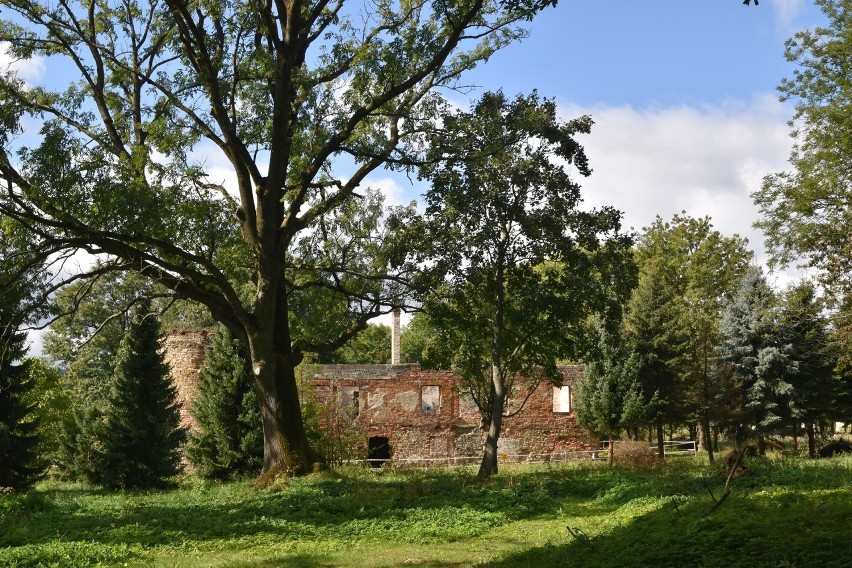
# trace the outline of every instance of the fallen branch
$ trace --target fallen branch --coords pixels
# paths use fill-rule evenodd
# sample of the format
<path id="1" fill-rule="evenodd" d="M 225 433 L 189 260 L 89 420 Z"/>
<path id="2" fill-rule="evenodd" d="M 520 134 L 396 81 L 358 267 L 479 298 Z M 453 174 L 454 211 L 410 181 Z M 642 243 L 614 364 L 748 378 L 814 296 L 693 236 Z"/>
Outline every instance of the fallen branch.
<path id="1" fill-rule="evenodd" d="M 746 453 L 746 448 L 743 448 L 737 451 L 737 459 L 735 460 L 728 473 L 722 494 L 718 500 L 714 496 L 708 485 L 705 484 L 713 499 L 714 503 L 704 516 L 706 516 L 711 514 L 723 504 L 731 493 L 731 482 L 736 471 L 739 468 Z"/>
<path id="2" fill-rule="evenodd" d="M 567 530 L 576 541 L 580 542 L 589 548 L 596 553 L 600 552 L 591 544 L 591 539 L 582 529 L 578 528 L 573 528 L 570 526 L 566 526 Z"/>

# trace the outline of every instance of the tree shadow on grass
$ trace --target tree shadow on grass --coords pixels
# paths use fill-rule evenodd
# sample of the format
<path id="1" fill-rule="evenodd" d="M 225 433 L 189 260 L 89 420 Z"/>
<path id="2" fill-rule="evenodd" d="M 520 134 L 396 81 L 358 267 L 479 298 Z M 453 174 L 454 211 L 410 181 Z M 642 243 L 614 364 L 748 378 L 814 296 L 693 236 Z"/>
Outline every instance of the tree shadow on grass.
<path id="1" fill-rule="evenodd" d="M 359 559 L 354 557 L 342 563 L 327 556 L 319 555 L 281 555 L 283 556 L 266 560 L 228 563 L 229 568 L 279 568 L 283 566 L 290 568 L 339 568 L 345 566 L 350 566 L 358 564 Z M 439 560 L 420 560 L 415 557 L 404 560 L 406 566 L 413 566 L 419 568 L 458 568 L 469 567 L 469 563 Z"/>
<path id="2" fill-rule="evenodd" d="M 508 568 L 517 566 L 602 568 L 614 566 L 647 567 L 717 566 L 734 567 L 803 567 L 844 568 L 852 565 L 852 542 L 849 538 L 848 523 L 852 515 L 852 489 L 827 491 L 750 492 L 736 489 L 729 500 L 713 513 L 707 514 L 712 502 L 710 497 L 693 499 L 679 506 L 671 501 L 606 533 L 586 538 L 574 528 L 574 537 L 566 528 L 565 541 L 511 553 L 498 560 L 482 564 L 483 568 Z"/>
<path id="3" fill-rule="evenodd" d="M 505 473 L 486 485 L 478 482 L 472 476 L 446 471 L 414 472 L 385 478 L 359 475 L 297 480 L 281 492 L 257 492 L 233 486 L 212 486 L 208 489 L 161 492 L 129 492 L 115 495 L 100 491 L 52 489 L 30 498 L 15 515 L 0 517 L 0 547 L 47 544 L 51 546 L 63 541 L 95 543 L 116 547 L 183 546 L 221 541 L 232 546 L 257 547 L 264 541 L 310 543 L 336 541 L 450 542 L 472 538 L 498 525 L 533 518 L 557 518 L 564 514 L 580 519 L 614 511 L 648 495 L 679 495 L 694 502 L 699 495 L 710 506 L 704 478 L 688 470 L 672 473 L 624 471 L 592 468 L 519 474 Z M 700 514 L 688 505 L 685 510 L 652 512 L 633 519 L 627 527 L 593 539 L 596 548 L 603 547 L 609 561 L 633 549 L 644 559 L 674 547 L 674 540 L 661 542 L 654 532 L 643 541 L 633 542 L 628 535 L 647 533 L 646 526 L 655 526 L 662 535 L 689 533 L 688 527 L 701 525 Z M 580 542 L 569 541 L 566 530 L 566 542 L 526 551 L 498 566 L 536 565 L 540 562 L 561 562 L 549 565 L 608 566 L 590 563 L 598 556 Z M 843 472 L 829 470 L 810 472 L 803 479 L 816 488 L 843 487 Z M 778 476 L 774 469 L 758 479 L 739 479 L 737 492 L 773 484 L 766 479 L 784 477 L 795 482 L 796 472 Z M 705 557 L 688 550 L 678 560 L 690 559 L 701 565 Z M 322 565 L 323 557 L 305 556 L 304 565 Z M 564 564 L 565 556 L 593 560 L 576 564 Z M 721 548 L 727 551 L 730 538 L 720 533 Z M 850 514 L 837 522 L 845 527 Z M 727 502 L 719 514 L 732 508 Z M 699 536 L 703 531 L 689 528 Z M 563 505 L 573 509 L 563 512 Z"/>
<path id="4" fill-rule="evenodd" d="M 147 546 L 178 543 L 188 540 L 199 542 L 223 539 L 231 540 L 266 535 L 276 538 L 306 541 L 366 537 L 444 541 L 465 538 L 499 524 L 557 512 L 560 501 L 567 497 L 594 495 L 600 481 L 583 476 L 555 476 L 551 473 L 532 474 L 500 479 L 484 485 L 468 477 L 433 471 L 387 480 L 358 477 L 321 480 L 296 484 L 285 491 L 274 493 L 246 491 L 231 500 L 185 492 L 128 492 L 116 494 L 95 490 L 53 488 L 31 497 L 36 506 L 28 506 L 23 523 L 6 520 L 0 526 L 0 546 L 14 546 L 52 542 L 56 539 Z"/>

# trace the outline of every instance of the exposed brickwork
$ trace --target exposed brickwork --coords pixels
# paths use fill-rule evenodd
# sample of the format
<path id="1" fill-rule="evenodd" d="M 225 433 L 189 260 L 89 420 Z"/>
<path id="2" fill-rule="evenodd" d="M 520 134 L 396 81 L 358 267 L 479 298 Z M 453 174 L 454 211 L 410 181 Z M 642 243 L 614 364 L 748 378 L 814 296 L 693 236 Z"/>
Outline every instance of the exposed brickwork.
<path id="1" fill-rule="evenodd" d="M 450 461 L 466 457 L 476 458 L 481 455 L 484 434 L 480 427 L 480 415 L 470 400 L 459 393 L 460 378 L 448 371 L 427 371 L 414 364 L 399 365 L 318 365 L 311 380 L 319 400 L 328 403 L 354 404 L 353 392 L 357 390 L 358 410 L 357 425 L 365 433 L 365 440 L 370 437 L 387 437 L 395 460 L 429 459 Z M 571 411 L 566 413 L 554 412 L 554 388 L 548 383 L 541 384 L 533 392 L 520 412 L 505 419 L 498 450 L 505 459 L 531 455 L 540 459 L 567 451 L 593 449 L 589 435 L 577 425 L 573 409 L 574 383 L 583 371 L 581 366 L 560 366 L 565 386 L 571 388 Z M 167 362 L 170 366 L 181 406 L 182 424 L 191 428 L 195 426 L 188 409 L 197 394 L 198 374 L 210 337 L 210 332 L 189 332 L 169 335 L 163 343 Z M 428 397 L 436 394 L 433 388 L 424 391 L 423 387 L 438 387 L 439 397 L 437 404 Z M 523 385 L 518 385 L 518 392 L 527 392 Z"/>
<path id="2" fill-rule="evenodd" d="M 197 395 L 198 391 L 199 370 L 205 358 L 205 352 L 210 340 L 211 332 L 207 331 L 175 333 L 168 335 L 163 343 L 166 364 L 170 366 L 172 378 L 177 390 L 177 397 L 180 407 L 181 425 L 191 429 L 195 429 L 195 424 L 189 412 L 190 405 Z"/>
<path id="3" fill-rule="evenodd" d="M 385 366 L 381 365 L 326 365 L 319 367 L 312 380 L 320 400 L 353 404 L 352 391 L 358 390 L 358 425 L 369 437 L 380 436 L 388 438 L 395 459 L 445 459 L 480 455 L 484 438 L 477 409 L 464 397 L 459 395 L 459 378 L 451 372 L 422 370 L 416 365 Z M 505 419 L 498 450 L 507 459 L 533 454 L 541 458 L 567 451 L 592 449 L 588 433 L 577 426 L 573 411 L 566 413 L 554 413 L 554 387 L 546 382 L 535 389 L 520 412 Z M 440 403 L 434 411 L 424 411 L 423 386 L 437 386 L 440 390 Z M 565 385 L 571 388 L 582 372 L 581 366 L 560 367 Z"/>

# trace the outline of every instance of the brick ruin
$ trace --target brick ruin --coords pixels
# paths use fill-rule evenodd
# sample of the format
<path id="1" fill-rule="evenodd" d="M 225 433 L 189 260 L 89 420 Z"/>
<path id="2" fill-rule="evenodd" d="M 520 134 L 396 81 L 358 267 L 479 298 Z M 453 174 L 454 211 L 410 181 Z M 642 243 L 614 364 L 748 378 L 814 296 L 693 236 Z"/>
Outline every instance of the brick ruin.
<path id="1" fill-rule="evenodd" d="M 166 364 L 170 367 L 172 379 L 177 391 L 177 398 L 180 408 L 181 426 L 191 429 L 195 428 L 194 420 L 190 414 L 189 409 L 198 392 L 199 370 L 205 358 L 205 351 L 212 335 L 211 331 L 174 332 L 166 336 L 163 342 L 163 348 Z"/>
<path id="2" fill-rule="evenodd" d="M 451 372 L 422 370 L 417 364 L 397 365 L 319 365 L 311 380 L 320 400 L 333 402 L 351 408 L 356 417 L 354 423 L 368 438 L 369 458 L 384 459 L 391 457 L 396 461 L 466 463 L 480 458 L 485 435 L 480 426 L 480 414 L 470 398 L 460 392 L 460 378 Z M 548 383 L 538 384 L 518 414 L 505 418 L 497 449 L 503 461 L 548 461 L 594 448 L 588 433 L 578 427 L 573 410 L 573 385 L 584 369 L 580 366 L 562 366 L 563 386 L 555 387 Z"/>
<path id="3" fill-rule="evenodd" d="M 460 378 L 451 372 L 425 370 L 414 364 L 390 365 L 314 365 L 309 379 L 320 403 L 339 404 L 354 416 L 353 425 L 364 434 L 370 458 L 427 463 L 438 462 L 469 462 L 481 456 L 484 433 L 480 427 L 480 416 L 471 399 L 460 391 Z M 556 388 L 549 383 L 538 384 L 518 415 L 505 418 L 498 449 L 503 461 L 527 460 L 544 461 L 560 458 L 569 453 L 594 449 L 598 445 L 577 424 L 574 412 L 574 383 L 583 371 L 582 366 L 560 366 L 564 385 Z M 183 425 L 194 428 L 188 409 L 197 392 L 198 374 L 210 336 L 209 332 L 174 333 L 165 339 L 164 348 L 178 392 Z"/>

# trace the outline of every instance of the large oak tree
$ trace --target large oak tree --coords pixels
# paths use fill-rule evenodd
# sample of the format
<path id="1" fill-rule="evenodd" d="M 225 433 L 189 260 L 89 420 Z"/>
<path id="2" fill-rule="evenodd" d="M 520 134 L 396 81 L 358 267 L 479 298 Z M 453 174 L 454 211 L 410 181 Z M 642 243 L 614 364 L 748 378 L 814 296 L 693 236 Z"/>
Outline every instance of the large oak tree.
<path id="1" fill-rule="evenodd" d="M 47 57 L 51 65 L 65 65 L 73 79 L 58 88 L 28 85 L 10 75 L 0 79 L 0 177 L 4 185 L 0 212 L 20 221 L 39 239 L 36 248 L 44 258 L 62 259 L 82 249 L 103 258 L 97 270 L 133 270 L 156 280 L 176 297 L 202 303 L 248 347 L 260 402 L 264 435 L 264 474 L 304 471 L 315 457 L 305 436 L 293 370 L 306 351 L 338 348 L 396 298 L 403 275 L 393 272 L 369 195 L 358 189 L 372 171 L 421 151 L 420 134 L 432 124 L 436 88 L 455 88 L 461 75 L 525 32 L 521 25 L 554 0 L 378 0 L 367 4 L 342 0 L 280 0 L 260 2 L 200 2 L 184 0 L 134 0 L 74 1 L 4 0 L 0 37 L 18 58 Z M 218 151 L 226 160 L 237 182 L 230 188 L 212 174 L 202 155 Z M 340 162 L 351 167 L 343 179 L 334 170 Z M 18 139 L 26 124 L 28 136 Z"/>

